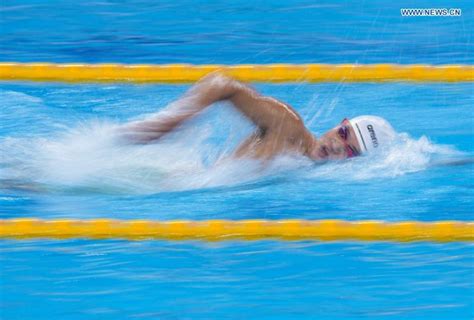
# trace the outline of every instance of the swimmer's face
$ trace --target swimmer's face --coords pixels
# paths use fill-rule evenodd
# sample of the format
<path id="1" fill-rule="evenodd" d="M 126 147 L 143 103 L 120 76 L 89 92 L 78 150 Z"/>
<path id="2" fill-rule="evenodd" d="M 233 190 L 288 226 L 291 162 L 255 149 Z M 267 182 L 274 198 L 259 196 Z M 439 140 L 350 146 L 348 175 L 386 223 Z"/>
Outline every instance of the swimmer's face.
<path id="1" fill-rule="evenodd" d="M 358 142 L 353 128 L 348 120 L 344 119 L 340 124 L 324 134 L 317 142 L 311 153 L 311 157 L 316 160 L 341 160 L 357 156 L 361 154 L 361 149 Z"/>

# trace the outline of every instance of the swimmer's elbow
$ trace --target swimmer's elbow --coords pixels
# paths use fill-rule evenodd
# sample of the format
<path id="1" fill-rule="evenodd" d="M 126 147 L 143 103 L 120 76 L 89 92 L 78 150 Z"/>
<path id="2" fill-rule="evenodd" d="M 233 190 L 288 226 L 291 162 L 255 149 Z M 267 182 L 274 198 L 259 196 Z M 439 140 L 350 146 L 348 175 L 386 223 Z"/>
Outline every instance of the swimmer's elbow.
<path id="1" fill-rule="evenodd" d="M 205 76 L 197 83 L 197 87 L 201 92 L 205 92 L 205 95 L 212 96 L 214 101 L 230 100 L 245 88 L 249 89 L 246 85 L 231 77 L 224 74 L 218 72 L 214 72 Z"/>

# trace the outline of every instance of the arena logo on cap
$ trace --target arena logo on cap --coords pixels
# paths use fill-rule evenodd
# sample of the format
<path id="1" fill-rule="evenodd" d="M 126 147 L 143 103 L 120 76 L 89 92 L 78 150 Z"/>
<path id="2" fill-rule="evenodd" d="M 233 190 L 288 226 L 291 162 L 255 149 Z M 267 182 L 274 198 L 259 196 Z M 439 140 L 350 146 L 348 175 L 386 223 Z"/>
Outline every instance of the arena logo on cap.
<path id="1" fill-rule="evenodd" d="M 374 130 L 372 125 L 367 125 L 367 128 L 370 134 L 370 135 L 374 148 L 377 148 L 378 146 L 378 141 Z"/>

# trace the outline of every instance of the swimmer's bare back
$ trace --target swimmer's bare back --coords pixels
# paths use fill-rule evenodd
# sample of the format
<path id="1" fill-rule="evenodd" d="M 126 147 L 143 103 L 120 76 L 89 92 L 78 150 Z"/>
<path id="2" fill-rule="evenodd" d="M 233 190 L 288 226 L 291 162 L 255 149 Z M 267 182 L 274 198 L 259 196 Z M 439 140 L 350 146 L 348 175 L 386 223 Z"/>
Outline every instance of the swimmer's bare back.
<path id="1" fill-rule="evenodd" d="M 187 91 L 183 97 L 173 103 L 163 111 L 148 119 L 130 123 L 123 128 L 128 139 L 136 143 L 149 143 L 160 138 L 214 103 L 220 101 L 228 100 L 244 115 L 255 124 L 256 130 L 234 152 L 235 157 L 252 157 L 262 159 L 268 159 L 283 153 L 289 153 L 306 155 L 316 141 L 315 137 L 307 130 L 301 118 L 292 107 L 271 97 L 263 96 L 250 87 L 238 81 L 220 74 L 214 73 L 203 78 Z"/>

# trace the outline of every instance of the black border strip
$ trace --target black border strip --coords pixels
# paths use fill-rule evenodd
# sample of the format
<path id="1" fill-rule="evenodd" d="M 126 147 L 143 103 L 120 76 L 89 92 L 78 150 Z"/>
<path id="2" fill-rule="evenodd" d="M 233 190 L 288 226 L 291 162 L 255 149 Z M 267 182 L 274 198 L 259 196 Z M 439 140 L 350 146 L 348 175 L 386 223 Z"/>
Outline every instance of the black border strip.
<path id="1" fill-rule="evenodd" d="M 357 128 L 362 141 L 365 149 L 365 151 L 369 151 L 368 150 L 365 143 L 363 136 L 357 123 L 355 124 Z"/>

